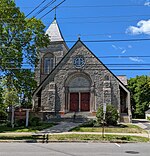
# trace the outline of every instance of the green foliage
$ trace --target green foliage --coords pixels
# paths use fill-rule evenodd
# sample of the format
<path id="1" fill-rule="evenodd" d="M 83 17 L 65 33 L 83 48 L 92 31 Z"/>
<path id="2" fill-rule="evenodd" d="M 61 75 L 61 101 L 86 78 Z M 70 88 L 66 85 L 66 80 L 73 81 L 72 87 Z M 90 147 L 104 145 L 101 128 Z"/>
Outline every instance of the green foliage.
<path id="1" fill-rule="evenodd" d="M 19 96 L 20 96 L 20 103 L 22 107 L 30 108 L 32 105 L 31 106 L 32 100 L 32 92 L 35 90 L 36 86 L 37 85 L 35 80 L 34 79 L 34 73 L 29 70 L 20 70 L 20 72 L 19 70 L 17 74 L 16 72 L 17 77 L 14 81 L 14 85 L 16 89 L 17 88 Z"/>
<path id="2" fill-rule="evenodd" d="M 3 110 L 5 108 L 3 102 L 3 88 L 1 87 L 1 83 L 0 85 L 0 110 Z"/>
<path id="3" fill-rule="evenodd" d="M 147 119 L 150 120 L 150 117 L 148 115 Z"/>
<path id="4" fill-rule="evenodd" d="M 39 126 L 40 124 L 41 119 L 38 117 L 31 117 L 33 118 L 29 119 L 29 125 L 32 126 Z"/>
<path id="5" fill-rule="evenodd" d="M 132 111 L 133 117 L 138 118 L 144 118 L 145 116 L 145 111 L 149 109 L 148 108 L 150 104 L 150 77 L 146 76 L 142 75 L 144 76 L 137 76 L 134 78 L 132 78 L 128 80 L 128 87 L 131 93 L 131 99 Z"/>
<path id="6" fill-rule="evenodd" d="M 19 119 L 15 121 L 15 127 L 23 127 L 21 126 L 25 127 L 26 120 L 24 119 Z"/>
<path id="7" fill-rule="evenodd" d="M 21 105 L 25 107 L 31 107 L 31 99 L 32 93 L 36 86 L 36 82 L 34 80 L 34 73 L 29 70 L 22 69 L 24 61 L 28 62 L 32 67 L 36 66 L 38 53 L 38 49 L 41 48 L 46 47 L 50 42 L 48 37 L 45 33 L 44 29 L 45 27 L 41 21 L 37 19 L 33 18 L 26 18 L 25 16 L 15 4 L 13 0 L 0 0 L 0 33 L 1 31 L 0 38 L 0 66 L 3 73 L 3 79 L 5 79 L 4 88 L 6 89 L 4 95 L 4 102 L 2 101 L 1 94 L 1 89 L 0 92 L 0 106 L 2 102 L 3 103 L 11 104 L 10 97 L 13 97 L 12 104 L 16 103 L 16 94 L 20 100 Z"/>
<path id="8" fill-rule="evenodd" d="M 118 114 L 117 109 L 112 105 L 107 105 L 106 110 L 105 121 L 106 125 L 116 125 L 117 124 L 118 116 L 119 118 Z M 103 107 L 101 107 L 103 106 L 99 107 L 96 115 L 97 119 L 97 125 L 101 125 L 103 121 Z"/>
<path id="9" fill-rule="evenodd" d="M 17 105 L 19 103 L 19 99 L 18 96 L 17 91 L 12 88 L 11 90 L 6 89 L 5 92 L 4 96 L 5 104 L 6 106 L 10 106 Z"/>
<path id="10" fill-rule="evenodd" d="M 94 127 L 96 123 L 96 121 L 92 119 L 82 125 L 80 126 L 83 127 Z"/>
<path id="11" fill-rule="evenodd" d="M 1 64 L 4 71 L 10 71 L 10 70 L 6 68 L 20 68 L 23 62 L 23 57 L 25 56 L 28 62 L 32 64 L 34 66 L 37 60 L 37 48 L 43 47 L 48 45 L 49 41 L 48 37 L 45 33 L 44 29 L 45 27 L 40 20 L 33 18 L 26 18 L 25 16 L 15 4 L 12 0 L 1 0 L 0 7 L 0 16 L 1 14 L 0 23 L 0 30 L 1 34 L 0 38 L 1 42 L 0 52 L 0 56 L 4 56 L 3 57 Z"/>
<path id="12" fill-rule="evenodd" d="M 7 119 L 8 113 L 7 115 L 6 111 L 2 110 L 0 110 L 0 122 L 8 120 Z"/>
<path id="13" fill-rule="evenodd" d="M 49 128 L 55 125 L 56 124 L 50 123 L 42 123 L 41 121 L 40 126 L 33 126 L 25 127 L 25 123 L 24 125 L 20 127 L 16 127 L 12 128 L 11 125 L 12 124 L 8 122 L 6 126 L 6 124 L 1 125 L 3 124 L 0 125 L 0 133 L 9 132 L 37 132 L 42 130 L 45 129 Z"/>

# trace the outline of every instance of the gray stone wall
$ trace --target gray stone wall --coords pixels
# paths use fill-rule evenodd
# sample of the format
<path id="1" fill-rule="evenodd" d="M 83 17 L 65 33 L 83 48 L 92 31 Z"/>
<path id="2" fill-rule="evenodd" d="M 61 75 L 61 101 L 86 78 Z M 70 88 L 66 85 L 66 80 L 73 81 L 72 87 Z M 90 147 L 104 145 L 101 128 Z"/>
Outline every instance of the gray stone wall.
<path id="1" fill-rule="evenodd" d="M 38 85 L 45 79 L 48 74 L 44 74 L 43 70 L 44 66 L 43 68 L 44 61 L 43 59 L 45 54 L 50 53 L 52 53 L 54 56 L 54 67 L 56 66 L 67 52 L 68 51 L 68 47 L 67 47 L 65 42 L 51 42 L 51 44 L 46 48 L 41 48 L 39 51 L 39 60 L 36 68 L 35 69 L 35 80 L 36 80 Z"/>
<path id="2" fill-rule="evenodd" d="M 44 111 L 53 112 L 55 112 L 55 102 L 56 96 L 55 98 L 56 94 L 55 84 L 54 82 L 50 82 L 50 83 L 44 86 L 42 90 L 41 98 L 42 108 Z"/>
<path id="3" fill-rule="evenodd" d="M 96 109 L 105 102 L 109 104 L 110 103 L 117 107 L 119 110 L 119 100 L 120 96 L 118 80 L 96 59 L 88 50 L 88 49 L 83 46 L 79 41 L 78 44 L 71 50 L 67 56 L 63 61 L 65 61 L 61 64 L 62 65 L 57 67 L 56 71 L 51 75 L 51 81 L 49 80 L 45 86 L 42 91 L 42 105 L 44 106 L 45 110 L 53 111 L 55 108 L 56 110 L 55 111 L 64 111 L 64 104 L 65 106 L 64 99 L 64 88 L 66 81 L 70 76 L 71 75 L 75 73 L 85 73 L 89 76 L 91 80 L 91 84 L 94 85 L 94 90 L 95 90 L 94 94 L 96 103 Z M 73 57 L 74 59 L 76 55 L 81 55 L 85 58 L 85 62 L 86 62 L 85 66 L 80 69 L 78 69 L 74 66 L 73 61 Z M 55 84 L 55 94 L 54 96 L 54 92 L 50 92 L 49 89 L 49 85 L 52 81 L 53 80 Z M 108 84 L 105 80 L 105 75 L 108 75 L 110 79 Z M 48 99 L 52 97 L 52 101 Z M 55 96 L 55 101 L 54 99 Z"/>

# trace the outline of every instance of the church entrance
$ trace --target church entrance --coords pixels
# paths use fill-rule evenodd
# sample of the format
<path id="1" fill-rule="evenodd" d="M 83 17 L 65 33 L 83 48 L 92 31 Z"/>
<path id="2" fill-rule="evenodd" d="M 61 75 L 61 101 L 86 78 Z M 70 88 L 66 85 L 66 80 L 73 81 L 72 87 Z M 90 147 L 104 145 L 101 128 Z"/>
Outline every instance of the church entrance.
<path id="1" fill-rule="evenodd" d="M 79 93 L 75 92 L 77 93 L 70 93 L 70 111 L 73 112 L 86 111 L 90 111 L 90 93 L 88 92 L 83 93 Z"/>

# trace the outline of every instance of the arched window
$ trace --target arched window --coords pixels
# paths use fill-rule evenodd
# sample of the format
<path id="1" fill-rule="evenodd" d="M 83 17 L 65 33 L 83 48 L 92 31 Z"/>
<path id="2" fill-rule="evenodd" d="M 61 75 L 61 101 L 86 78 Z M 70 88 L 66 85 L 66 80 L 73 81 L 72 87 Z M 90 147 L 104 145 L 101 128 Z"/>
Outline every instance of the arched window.
<path id="1" fill-rule="evenodd" d="M 44 74 L 49 74 L 52 70 L 54 66 L 54 60 L 53 55 L 49 54 L 48 54 L 44 56 L 44 61 L 43 64 L 44 62 L 43 68 L 44 66 Z"/>

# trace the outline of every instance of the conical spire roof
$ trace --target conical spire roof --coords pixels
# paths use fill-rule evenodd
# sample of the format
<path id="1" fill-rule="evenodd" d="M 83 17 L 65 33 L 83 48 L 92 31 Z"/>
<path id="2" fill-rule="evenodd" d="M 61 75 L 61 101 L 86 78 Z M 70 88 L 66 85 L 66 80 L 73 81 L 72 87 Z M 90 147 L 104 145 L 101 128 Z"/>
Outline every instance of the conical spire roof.
<path id="1" fill-rule="evenodd" d="M 56 20 L 56 18 L 54 18 L 53 22 L 51 24 L 47 30 L 46 29 L 46 34 L 48 34 L 51 42 L 62 41 L 64 41 L 63 37 L 59 28 L 58 24 Z"/>

